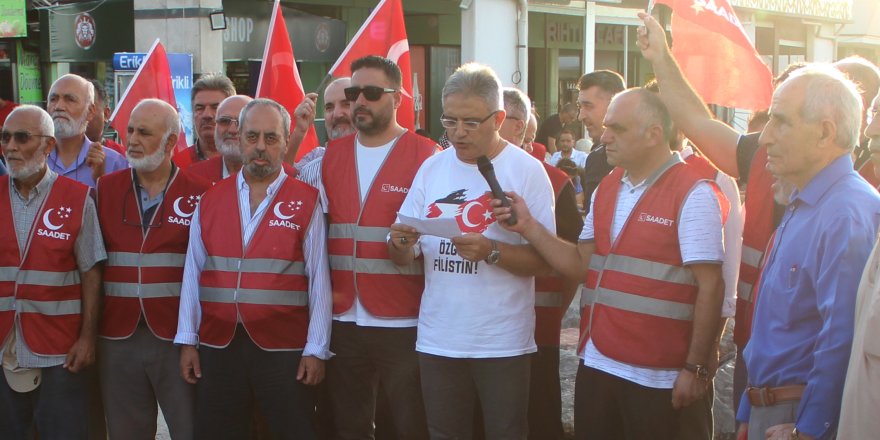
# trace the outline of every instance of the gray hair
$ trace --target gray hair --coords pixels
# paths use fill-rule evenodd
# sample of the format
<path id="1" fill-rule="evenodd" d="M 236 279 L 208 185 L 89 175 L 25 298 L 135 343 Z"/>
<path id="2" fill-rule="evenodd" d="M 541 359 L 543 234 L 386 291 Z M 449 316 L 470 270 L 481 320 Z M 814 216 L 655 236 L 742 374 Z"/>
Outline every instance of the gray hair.
<path id="1" fill-rule="evenodd" d="M 172 134 L 179 134 L 181 130 L 181 125 L 179 116 L 175 108 L 165 101 L 160 99 L 150 98 L 141 100 L 132 110 L 132 114 L 142 106 L 147 105 L 158 105 L 164 109 L 166 114 L 164 120 L 166 130 L 161 139 L 161 145 L 163 148 Z"/>
<path id="2" fill-rule="evenodd" d="M 857 87 L 855 83 L 846 77 L 844 73 L 826 64 L 813 64 L 793 72 L 789 78 L 783 82 L 777 92 L 787 83 L 797 80 L 807 81 L 804 87 L 806 91 L 800 113 L 801 118 L 810 123 L 817 123 L 824 118 L 830 118 L 837 127 L 835 143 L 845 149 L 852 150 L 859 141 L 862 116 L 862 100 Z"/>
<path id="3" fill-rule="evenodd" d="M 271 107 L 280 113 L 282 120 L 283 131 L 285 139 L 288 140 L 290 135 L 291 118 L 289 113 L 282 105 L 275 101 L 267 98 L 257 98 L 247 103 L 242 109 L 239 116 L 239 131 L 243 133 L 247 122 L 247 115 L 252 108 L 258 106 L 266 106 Z"/>
<path id="4" fill-rule="evenodd" d="M 208 73 L 203 75 L 196 81 L 193 84 L 191 92 L 191 101 L 193 101 L 199 92 L 207 90 L 214 90 L 222 92 L 227 97 L 237 94 L 233 82 L 226 76 L 219 73 Z"/>
<path id="5" fill-rule="evenodd" d="M 50 95 L 53 88 L 60 80 L 70 78 L 76 79 L 85 88 L 86 92 L 86 106 L 94 104 L 96 94 L 94 85 L 88 80 L 81 76 L 76 74 L 69 73 L 61 76 L 54 82 L 50 88 Z"/>
<path id="6" fill-rule="evenodd" d="M 484 102 L 490 110 L 495 111 L 503 109 L 502 92 L 502 85 L 496 73 L 488 66 L 476 63 L 468 63 L 459 67 L 448 79 L 442 90 L 442 99 L 444 102 L 447 97 L 454 94 L 460 94 L 471 95 L 478 98 Z"/>
<path id="7" fill-rule="evenodd" d="M 514 87 L 504 87 L 503 92 L 504 108 L 508 117 L 518 118 L 527 123 L 530 113 L 530 101 L 527 95 L 520 90 Z"/>
<path id="8" fill-rule="evenodd" d="M 53 120 L 49 113 L 40 107 L 33 105 L 23 104 L 14 108 L 11 113 L 7 117 L 7 119 L 18 113 L 32 113 L 36 112 L 40 118 L 39 124 L 41 133 L 41 135 L 54 137 L 55 133 L 55 128 Z"/>

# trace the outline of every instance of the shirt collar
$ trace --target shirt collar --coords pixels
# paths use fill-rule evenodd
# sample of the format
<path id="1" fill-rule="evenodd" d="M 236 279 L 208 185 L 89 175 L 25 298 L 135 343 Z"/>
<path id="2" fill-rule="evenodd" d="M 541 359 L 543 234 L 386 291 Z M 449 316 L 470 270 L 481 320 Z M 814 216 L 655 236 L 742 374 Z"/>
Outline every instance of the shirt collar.
<path id="1" fill-rule="evenodd" d="M 83 135 L 84 141 L 81 147 L 78 155 L 75 161 L 70 167 L 66 168 L 63 165 L 58 159 L 57 147 L 53 149 L 50 153 L 49 157 L 62 171 L 67 172 L 79 168 L 85 162 L 91 142 L 87 136 Z"/>
<path id="2" fill-rule="evenodd" d="M 279 174 L 275 180 L 271 183 L 267 189 L 266 194 L 270 197 L 274 196 L 278 189 L 279 189 L 287 175 L 284 170 L 283 165 L 280 170 Z M 239 191 L 249 190 L 249 187 L 243 176 L 243 172 L 239 171 L 236 176 L 237 186 L 239 189 Z"/>
<path id="3" fill-rule="evenodd" d="M 680 156 L 681 156 L 682 160 L 685 160 L 695 153 L 694 152 L 693 147 L 689 144 L 685 144 L 679 152 Z"/>
<path id="4" fill-rule="evenodd" d="M 50 167 L 46 166 L 46 171 L 44 175 L 35 187 L 31 189 L 27 201 L 31 200 L 40 195 L 46 194 L 51 186 L 57 178 L 57 174 Z M 14 183 L 10 182 L 10 187 L 20 199 L 25 200 L 18 191 Z"/>
<path id="5" fill-rule="evenodd" d="M 836 159 L 816 174 L 807 184 L 802 191 L 797 189 L 794 190 L 791 196 L 791 202 L 799 201 L 811 205 L 815 205 L 834 184 L 840 179 L 846 175 L 853 172 L 853 162 L 851 154 L 847 153 Z"/>

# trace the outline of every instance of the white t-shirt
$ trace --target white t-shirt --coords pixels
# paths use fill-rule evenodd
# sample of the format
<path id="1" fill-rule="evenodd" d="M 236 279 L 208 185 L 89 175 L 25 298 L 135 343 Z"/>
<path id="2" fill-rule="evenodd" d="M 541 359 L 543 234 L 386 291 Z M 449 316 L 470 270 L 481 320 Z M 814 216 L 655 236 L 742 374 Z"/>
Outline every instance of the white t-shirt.
<path id="1" fill-rule="evenodd" d="M 720 206 L 714 192 L 707 183 L 699 183 L 688 196 L 683 205 L 678 226 L 678 231 L 682 260 L 685 264 L 693 263 L 722 262 L 724 257 Z M 654 388 L 671 389 L 680 371 L 679 369 L 663 369 L 639 367 L 617 361 L 602 354 L 589 339 L 583 354 L 584 365 L 644 386 Z M 634 186 L 625 175 L 619 193 L 611 230 L 611 241 L 615 241 L 636 204 L 649 186 L 646 180 Z M 581 241 L 594 239 L 593 213 L 594 191 L 590 212 L 587 216 L 580 237 Z"/>
<path id="2" fill-rule="evenodd" d="M 534 339 L 534 278 L 516 276 L 499 267 L 482 262 L 470 262 L 458 256 L 450 240 L 432 236 L 421 236 L 419 244 L 424 261 L 425 289 L 421 303 L 418 325 L 417 351 L 434 355 L 457 358 L 487 358 L 515 356 L 537 351 Z M 476 165 L 463 162 L 457 158 L 455 149 L 450 148 L 428 159 L 421 167 L 400 210 L 404 214 L 416 217 L 457 217 L 474 232 L 480 232 L 488 238 L 511 244 L 525 244 L 526 240 L 518 234 L 505 230 L 496 223 L 488 203 L 489 187 Z M 502 189 L 522 195 L 535 219 L 555 234 L 553 190 L 542 165 L 525 151 L 509 143 L 492 161 L 497 179 Z"/>
<path id="3" fill-rule="evenodd" d="M 579 150 L 573 149 L 569 158 L 568 159 L 572 160 L 577 166 L 581 168 L 585 168 L 588 156 L 588 153 Z M 558 152 L 553 153 L 551 157 L 547 162 L 548 164 L 553 166 L 557 166 L 558 162 L 562 159 L 562 155 L 561 151 L 556 151 Z"/>
<path id="4" fill-rule="evenodd" d="M 356 163 L 361 203 L 362 205 L 378 172 L 398 138 L 394 139 L 389 143 L 376 147 L 367 147 L 361 144 L 356 136 L 355 145 Z M 373 316 L 360 302 L 356 294 L 352 307 L 344 313 L 333 317 L 337 320 L 343 322 L 353 322 L 360 326 L 365 326 L 393 328 L 414 327 L 418 323 L 416 318 L 384 318 Z"/>

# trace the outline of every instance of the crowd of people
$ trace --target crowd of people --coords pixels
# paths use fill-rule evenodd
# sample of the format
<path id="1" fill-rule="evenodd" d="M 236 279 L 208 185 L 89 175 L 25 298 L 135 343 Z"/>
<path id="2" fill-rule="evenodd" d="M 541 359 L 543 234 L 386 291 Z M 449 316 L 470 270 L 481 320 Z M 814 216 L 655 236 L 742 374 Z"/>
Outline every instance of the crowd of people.
<path id="1" fill-rule="evenodd" d="M 528 95 L 503 85 L 489 66 L 464 64 L 448 78 L 441 95 L 446 148 L 397 124 L 402 72 L 392 60 L 374 55 L 355 60 L 350 78 L 335 78 L 322 93 L 327 143 L 294 162 L 300 144 L 319 113 L 317 93 L 308 94 L 292 114 L 277 102 L 240 95 L 225 75 L 204 75 L 192 87 L 196 144 L 175 154 L 181 123 L 176 109 L 162 100 L 144 99 L 132 110 L 123 147 L 100 138 L 109 111 L 101 84 L 69 73 L 52 83 L 46 109 L 22 104 L 8 112 L 0 137 L 8 176 L 0 178 L 0 345 L 4 377 L 0 384 L 0 439 L 153 439 L 160 406 L 173 439 L 366 439 L 563 439 L 559 368 L 561 319 L 574 297 L 580 297 L 581 323 L 575 405 L 576 439 L 712 439 L 712 380 L 718 365 L 718 346 L 728 319 L 735 319 L 738 354 L 735 389 L 740 439 L 861 439 L 877 437 L 880 422 L 874 413 L 880 398 L 878 293 L 880 201 L 873 165 L 880 165 L 880 69 L 861 59 L 797 66 L 779 78 L 763 128 L 743 135 L 714 118 L 673 60 L 662 27 L 645 14 L 637 45 L 656 73 L 654 85 L 629 89 L 615 71 L 594 71 L 580 77 L 577 104 L 564 107 L 551 128 L 540 130 Z M 454 219 L 460 234 L 429 236 L 412 219 Z M 588 153 L 573 148 L 579 134 L 563 126 L 577 118 L 593 143 Z M 489 189 L 494 178 L 505 197 Z"/>

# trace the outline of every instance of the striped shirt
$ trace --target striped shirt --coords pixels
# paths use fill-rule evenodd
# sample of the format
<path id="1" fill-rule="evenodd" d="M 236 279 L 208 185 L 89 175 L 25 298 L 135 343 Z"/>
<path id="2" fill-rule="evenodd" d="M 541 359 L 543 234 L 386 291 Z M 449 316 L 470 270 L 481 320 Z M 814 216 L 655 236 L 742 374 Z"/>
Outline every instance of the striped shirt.
<path id="1" fill-rule="evenodd" d="M 327 360 L 331 355 L 329 348 L 332 306 L 332 298 L 326 244 L 326 230 L 324 218 L 319 200 L 306 233 L 303 248 L 306 274 L 309 280 L 309 311 L 310 317 L 307 340 L 302 356 L 313 356 Z M 182 284 L 177 334 L 173 343 L 187 345 L 198 345 L 198 331 L 201 320 L 201 308 L 199 300 L 199 277 L 206 260 L 207 254 L 201 235 L 200 216 L 200 209 L 196 209 L 190 227 L 190 236 Z M 241 172 L 236 175 L 242 234 L 242 244 L 247 246 L 257 229 L 274 196 L 287 176 L 282 169 L 277 179 L 268 187 L 266 196 L 251 216 L 250 210 L 249 187 Z"/>

